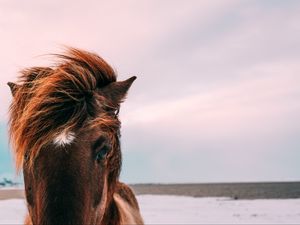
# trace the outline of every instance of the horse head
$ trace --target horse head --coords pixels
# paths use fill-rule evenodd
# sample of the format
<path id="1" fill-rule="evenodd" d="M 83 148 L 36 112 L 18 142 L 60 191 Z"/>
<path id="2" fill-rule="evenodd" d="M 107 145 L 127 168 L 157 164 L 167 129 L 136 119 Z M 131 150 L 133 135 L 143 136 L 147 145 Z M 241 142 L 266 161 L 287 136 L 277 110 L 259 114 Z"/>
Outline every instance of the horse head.
<path id="1" fill-rule="evenodd" d="M 129 89 L 136 77 L 132 77 L 124 81 L 117 81 L 115 72 L 102 58 L 97 55 L 81 50 L 70 48 L 66 54 L 58 55 L 59 61 L 54 67 L 36 67 L 23 70 L 17 84 L 9 83 L 13 97 L 13 101 L 10 110 L 10 135 L 16 159 L 17 169 L 23 170 L 26 196 L 31 224 L 99 224 L 103 218 L 106 210 L 113 198 L 121 167 L 120 132 L 120 123 L 118 116 L 120 105 L 124 100 Z"/>

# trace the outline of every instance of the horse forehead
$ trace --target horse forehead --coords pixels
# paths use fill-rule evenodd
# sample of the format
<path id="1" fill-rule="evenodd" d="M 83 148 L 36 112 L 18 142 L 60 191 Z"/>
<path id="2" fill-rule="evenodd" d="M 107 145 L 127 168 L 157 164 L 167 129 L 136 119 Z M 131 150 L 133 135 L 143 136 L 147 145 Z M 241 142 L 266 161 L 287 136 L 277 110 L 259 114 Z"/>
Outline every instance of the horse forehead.
<path id="1" fill-rule="evenodd" d="M 86 136 L 86 134 L 89 138 L 90 139 L 95 139 L 100 135 L 104 135 L 105 133 L 102 129 L 97 127 L 93 127 L 93 128 L 86 129 L 74 131 L 68 131 L 64 130 L 57 134 L 52 141 L 52 143 L 56 146 L 65 147 L 72 144 L 77 138 L 81 138 L 83 136 L 81 135 Z"/>
<path id="2" fill-rule="evenodd" d="M 63 131 L 55 137 L 53 141 L 53 143 L 57 146 L 64 146 L 72 144 L 76 138 L 76 136 L 74 132 L 70 131 Z"/>

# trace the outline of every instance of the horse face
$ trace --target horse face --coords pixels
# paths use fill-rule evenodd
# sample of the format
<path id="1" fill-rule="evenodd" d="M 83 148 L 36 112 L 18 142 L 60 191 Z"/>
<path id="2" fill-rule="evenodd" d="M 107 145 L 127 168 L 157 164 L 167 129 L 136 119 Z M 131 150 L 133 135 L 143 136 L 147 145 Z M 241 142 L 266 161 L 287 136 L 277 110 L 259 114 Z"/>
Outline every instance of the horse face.
<path id="1" fill-rule="evenodd" d="M 33 67 L 22 71 L 18 84 L 8 83 L 14 97 L 10 112 L 10 135 L 13 145 L 16 161 L 17 169 L 23 168 L 26 196 L 28 204 L 29 216 L 28 222 L 41 225 L 50 224 L 99 224 L 114 192 L 114 186 L 117 182 L 121 161 L 119 142 L 119 132 L 120 124 L 115 113 L 124 99 L 128 90 L 136 77 L 117 83 L 115 72 L 102 58 L 92 53 L 71 48 L 66 55 L 59 55 L 59 60 L 55 67 Z"/>
<path id="2" fill-rule="evenodd" d="M 94 128 L 89 130 L 85 129 L 75 134 L 72 143 L 58 145 L 56 142 L 44 147 L 35 161 L 32 169 L 27 165 L 25 160 L 23 169 L 24 173 L 26 196 L 33 224 L 93 224 L 102 218 L 107 201 L 112 197 L 112 191 L 113 180 L 110 180 L 113 170 L 120 170 L 120 164 L 121 156 L 116 137 L 106 133 L 98 129 Z"/>
<path id="3" fill-rule="evenodd" d="M 113 121 L 107 128 L 107 121 L 105 121 L 105 126 L 92 126 L 92 124 L 79 127 L 75 132 L 65 132 L 58 136 L 43 147 L 35 159 L 33 165 L 27 162 L 30 152 L 25 154 L 23 168 L 26 196 L 30 217 L 33 224 L 95 224 L 100 222 L 104 215 L 105 210 L 113 195 L 115 185 L 119 175 L 121 164 L 121 155 L 119 143 L 119 121 L 114 113 L 114 109 L 118 106 L 124 98 L 135 77 L 122 82 L 115 82 L 98 91 L 96 95 L 101 100 L 105 99 L 105 105 L 99 105 L 98 113 L 101 121 L 101 115 L 106 115 L 105 119 Z M 97 98 L 93 103 L 98 104 Z"/>

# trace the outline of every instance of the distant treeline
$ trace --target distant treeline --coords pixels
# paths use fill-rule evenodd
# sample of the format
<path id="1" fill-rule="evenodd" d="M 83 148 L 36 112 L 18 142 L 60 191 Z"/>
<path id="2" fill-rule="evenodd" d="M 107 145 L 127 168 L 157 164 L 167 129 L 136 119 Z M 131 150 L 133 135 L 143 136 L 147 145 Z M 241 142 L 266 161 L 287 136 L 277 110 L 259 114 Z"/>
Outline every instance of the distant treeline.
<path id="1" fill-rule="evenodd" d="M 15 182 L 13 180 L 5 178 L 3 178 L 1 182 L 0 180 L 0 187 L 10 187 L 19 186 L 20 184 L 21 183 Z"/>

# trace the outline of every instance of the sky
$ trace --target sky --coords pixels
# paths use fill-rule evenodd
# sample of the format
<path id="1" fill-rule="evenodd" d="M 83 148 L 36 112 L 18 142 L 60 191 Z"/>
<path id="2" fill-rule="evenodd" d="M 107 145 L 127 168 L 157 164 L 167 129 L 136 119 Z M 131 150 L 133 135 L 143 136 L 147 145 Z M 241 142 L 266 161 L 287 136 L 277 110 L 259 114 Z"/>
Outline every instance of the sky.
<path id="1" fill-rule="evenodd" d="M 52 61 L 44 54 L 61 52 L 62 44 L 96 52 L 112 65 L 118 74 L 118 79 L 122 80 L 134 75 L 138 77 L 131 89 L 127 99 L 121 108 L 123 165 L 121 180 L 131 183 L 236 182 L 259 181 L 289 181 L 300 180 L 300 119 L 300 1 L 258 0 L 224 0 L 220 1 L 178 0 L 168 0 L 80 1 L 59 0 L 33 1 L 0 0 L 0 59 L 1 63 L 0 88 L 1 107 L 0 112 L 1 127 L 0 132 L 0 174 L 11 173 L 12 169 L 7 165 L 12 163 L 8 148 L 5 126 L 8 116 L 8 107 L 12 99 L 6 82 L 15 81 L 19 70 L 28 66 L 47 65 Z"/>

